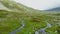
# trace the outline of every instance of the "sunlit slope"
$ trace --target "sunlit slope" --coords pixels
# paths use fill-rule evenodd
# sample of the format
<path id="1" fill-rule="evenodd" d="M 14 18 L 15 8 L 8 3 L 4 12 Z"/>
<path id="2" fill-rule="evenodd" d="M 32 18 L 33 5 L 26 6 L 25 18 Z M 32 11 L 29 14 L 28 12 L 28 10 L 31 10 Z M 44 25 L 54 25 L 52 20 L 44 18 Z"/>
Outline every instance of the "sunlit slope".
<path id="1" fill-rule="evenodd" d="M 4 0 L 2 1 L 0 0 L 0 3 L 2 7 L 1 8 L 3 7 L 6 8 L 10 9 L 11 10 L 15 10 L 15 11 L 19 10 L 22 11 L 20 10 L 24 11 L 24 7 L 23 6 L 18 4 L 15 2 L 8 0 Z"/>

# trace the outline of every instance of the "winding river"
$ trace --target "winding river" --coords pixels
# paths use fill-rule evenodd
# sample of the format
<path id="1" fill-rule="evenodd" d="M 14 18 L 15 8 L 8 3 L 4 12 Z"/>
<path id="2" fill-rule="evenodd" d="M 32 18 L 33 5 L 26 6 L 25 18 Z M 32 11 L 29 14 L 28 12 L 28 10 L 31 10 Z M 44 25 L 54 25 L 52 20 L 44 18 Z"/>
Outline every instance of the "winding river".
<path id="1" fill-rule="evenodd" d="M 22 26 L 15 30 L 9 33 L 12 34 L 16 34 L 16 32 L 17 32 L 24 28 L 25 24 L 24 25 L 24 20 L 22 20 Z"/>
<path id="2" fill-rule="evenodd" d="M 45 29 L 51 27 L 51 24 L 46 21 L 47 26 L 45 28 L 41 28 L 36 31 L 35 30 L 35 34 L 41 34 L 39 33 L 43 34 L 46 34 Z M 24 25 L 24 20 L 22 20 L 22 26 L 15 30 L 10 32 L 10 34 L 16 34 L 16 32 L 17 32 L 24 28 L 25 24 Z"/>
<path id="3" fill-rule="evenodd" d="M 45 29 L 51 27 L 51 24 L 46 21 L 47 26 L 45 28 L 41 28 L 36 31 L 35 30 L 35 34 L 41 34 L 39 33 L 43 34 L 46 34 Z"/>

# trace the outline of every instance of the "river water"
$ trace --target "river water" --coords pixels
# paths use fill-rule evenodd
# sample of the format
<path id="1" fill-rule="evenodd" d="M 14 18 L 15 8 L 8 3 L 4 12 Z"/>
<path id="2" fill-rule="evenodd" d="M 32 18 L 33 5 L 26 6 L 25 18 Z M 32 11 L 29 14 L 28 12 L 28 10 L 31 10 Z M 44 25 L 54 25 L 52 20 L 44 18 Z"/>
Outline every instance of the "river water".
<path id="1" fill-rule="evenodd" d="M 41 34 L 39 33 L 43 34 L 46 34 L 45 29 L 51 27 L 51 24 L 50 23 L 46 21 L 47 26 L 45 28 L 41 28 L 36 31 L 35 30 L 35 34 Z M 23 23 L 25 23 L 23 19 L 22 22 L 22 26 L 15 30 L 10 32 L 10 34 L 16 34 L 16 32 L 17 32 L 24 28 L 25 24 Z"/>
<path id="2" fill-rule="evenodd" d="M 22 20 L 22 26 L 15 30 L 10 32 L 10 34 L 16 34 L 16 32 L 17 32 L 24 28 L 25 24 L 24 25 L 24 20 Z"/>
<path id="3" fill-rule="evenodd" d="M 36 31 L 35 30 L 35 34 L 46 34 L 45 29 L 51 27 L 51 24 L 50 23 L 46 21 L 47 26 L 45 28 L 41 28 Z"/>

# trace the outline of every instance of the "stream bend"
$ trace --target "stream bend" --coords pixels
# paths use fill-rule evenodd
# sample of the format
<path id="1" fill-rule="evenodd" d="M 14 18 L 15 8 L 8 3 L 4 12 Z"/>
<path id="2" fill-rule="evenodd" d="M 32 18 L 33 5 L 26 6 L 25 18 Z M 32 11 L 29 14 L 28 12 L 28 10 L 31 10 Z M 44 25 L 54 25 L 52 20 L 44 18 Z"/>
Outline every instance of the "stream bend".
<path id="1" fill-rule="evenodd" d="M 22 26 L 21 26 L 15 30 L 11 32 L 9 33 L 11 34 L 16 34 L 16 32 L 17 32 L 24 28 L 25 24 L 23 23 L 25 23 L 23 19 L 21 23 L 22 23 Z"/>

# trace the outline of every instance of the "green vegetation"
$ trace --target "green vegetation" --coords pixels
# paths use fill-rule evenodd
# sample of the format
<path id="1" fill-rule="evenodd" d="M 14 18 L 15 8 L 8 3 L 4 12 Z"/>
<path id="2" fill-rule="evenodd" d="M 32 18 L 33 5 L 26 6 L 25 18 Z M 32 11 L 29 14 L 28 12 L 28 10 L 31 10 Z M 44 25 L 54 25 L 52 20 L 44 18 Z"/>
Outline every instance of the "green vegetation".
<path id="1" fill-rule="evenodd" d="M 60 26 L 58 26 L 57 29 L 58 33 L 56 34 L 60 34 Z"/>
<path id="2" fill-rule="evenodd" d="M 21 22 L 20 24 L 21 20 L 18 18 L 20 18 L 18 13 L 5 11 L 6 10 L 0 10 L 0 33 L 3 34 L 7 34 L 11 31 L 14 30 L 20 26 L 21 26 Z"/>
<path id="3" fill-rule="evenodd" d="M 4 6 L 11 10 L 12 11 L 4 10 L 5 9 L 0 10 L 0 34 L 8 34 L 12 31 L 15 30 L 21 26 L 21 21 L 23 17 L 25 24 L 25 25 L 23 29 L 22 29 L 18 32 L 15 33 L 18 34 L 30 34 L 28 33 L 34 34 L 35 31 L 41 28 L 47 27 L 46 26 L 46 22 L 44 21 L 48 21 L 51 25 L 52 23 L 52 27 L 45 29 L 46 32 L 52 34 L 56 34 L 60 32 L 60 26 L 59 28 L 60 25 L 56 23 L 59 23 L 60 21 L 60 12 L 54 11 L 56 12 L 43 11 L 35 10 L 31 8 L 29 8 L 25 6 L 24 6 L 21 4 L 16 3 L 16 2 L 11 1 L 7 0 L 9 1 L 5 0 L 2 0 L 4 1 L 0 1 Z M 56 33 L 54 32 L 57 31 Z M 12 4 L 12 2 L 13 2 L 13 3 Z M 9 6 L 9 4 L 10 4 L 10 5 Z"/>

